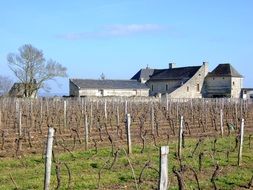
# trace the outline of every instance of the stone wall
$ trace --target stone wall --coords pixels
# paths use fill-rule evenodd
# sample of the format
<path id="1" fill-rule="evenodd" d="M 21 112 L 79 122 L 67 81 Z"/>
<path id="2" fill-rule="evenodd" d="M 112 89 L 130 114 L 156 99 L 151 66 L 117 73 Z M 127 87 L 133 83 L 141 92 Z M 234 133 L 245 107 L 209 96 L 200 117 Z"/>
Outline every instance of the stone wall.
<path id="1" fill-rule="evenodd" d="M 200 69 L 197 71 L 193 77 L 184 83 L 182 83 L 182 80 L 166 80 L 148 81 L 147 84 L 150 89 L 150 95 L 153 96 L 159 94 L 157 93 L 165 94 L 169 94 L 170 99 L 171 98 L 201 98 L 204 91 L 203 87 L 204 79 L 208 72 L 208 63 L 204 62 Z"/>
<path id="2" fill-rule="evenodd" d="M 231 80 L 231 87 L 232 85 L 231 94 L 231 98 L 240 98 L 241 94 L 241 90 L 243 86 L 243 78 L 232 77 Z"/>
<path id="3" fill-rule="evenodd" d="M 231 95 L 231 77 L 206 77 L 205 83 L 206 91 L 206 97 L 210 98 L 217 97 L 230 97 Z"/>
<path id="4" fill-rule="evenodd" d="M 77 86 L 70 80 L 69 81 L 69 96 L 78 97 L 82 97 L 80 96 L 87 97 L 93 97 L 112 96 L 120 96 L 125 97 L 138 96 L 146 97 L 149 96 L 149 90 L 148 88 L 144 89 L 81 89 Z"/>
<path id="5" fill-rule="evenodd" d="M 79 97 L 83 96 L 84 97 L 94 96 L 92 97 L 113 96 L 123 96 L 127 97 L 136 96 L 142 96 L 146 97 L 149 96 L 149 89 L 113 89 L 79 89 L 74 89 L 74 91 L 78 90 L 77 91 L 79 92 L 72 92 L 70 95 Z"/>
<path id="6" fill-rule="evenodd" d="M 207 77 L 206 80 L 206 97 L 210 98 L 217 97 L 221 97 L 240 98 L 242 85 L 243 81 L 243 78 L 233 77 Z"/>
<path id="7" fill-rule="evenodd" d="M 79 89 L 70 79 L 69 82 L 69 96 L 79 97 Z"/>
<path id="8" fill-rule="evenodd" d="M 208 65 L 206 63 L 201 66 L 201 67 L 195 74 L 194 76 L 181 86 L 180 87 L 176 89 L 167 96 L 170 98 L 202 98 L 202 94 L 204 91 L 204 83 L 205 77 L 207 73 L 208 67 L 207 69 Z"/>
<path id="9" fill-rule="evenodd" d="M 104 90 L 104 95 L 102 96 L 149 96 L 149 90 L 147 89 L 148 90 L 134 89 L 127 89 L 123 90 L 117 89 L 108 89 Z"/>
<path id="10" fill-rule="evenodd" d="M 181 80 L 164 80 L 162 81 L 158 80 L 156 81 L 149 81 L 147 84 L 147 85 L 150 89 L 150 95 L 153 96 L 157 94 L 158 93 L 163 93 L 161 94 L 170 93 L 173 91 L 181 85 Z"/>

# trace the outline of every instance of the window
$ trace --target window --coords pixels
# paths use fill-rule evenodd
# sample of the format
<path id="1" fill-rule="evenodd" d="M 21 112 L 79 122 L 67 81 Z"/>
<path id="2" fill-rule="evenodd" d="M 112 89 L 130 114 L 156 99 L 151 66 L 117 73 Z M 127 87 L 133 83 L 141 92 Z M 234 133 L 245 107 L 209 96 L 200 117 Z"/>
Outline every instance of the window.
<path id="1" fill-rule="evenodd" d="M 233 80 L 233 86 L 235 86 L 235 82 Z"/>
<path id="2" fill-rule="evenodd" d="M 151 85 L 151 91 L 153 91 L 153 85 Z"/>
<path id="3" fill-rule="evenodd" d="M 201 85 L 197 84 L 197 89 L 198 93 L 200 90 L 200 86 Z"/>
<path id="4" fill-rule="evenodd" d="M 187 86 L 187 92 L 189 92 L 189 86 Z"/>
<path id="5" fill-rule="evenodd" d="M 168 91 L 168 84 L 166 84 L 166 91 Z"/>

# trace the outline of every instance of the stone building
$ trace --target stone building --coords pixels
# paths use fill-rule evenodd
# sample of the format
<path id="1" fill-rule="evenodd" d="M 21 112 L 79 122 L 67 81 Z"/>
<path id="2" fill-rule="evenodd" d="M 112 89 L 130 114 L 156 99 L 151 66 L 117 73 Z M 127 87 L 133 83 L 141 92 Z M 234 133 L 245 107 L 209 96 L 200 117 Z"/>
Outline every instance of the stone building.
<path id="1" fill-rule="evenodd" d="M 69 82 L 69 95 L 73 97 L 77 97 L 96 96 L 100 97 L 105 96 L 129 96 L 127 97 L 134 96 L 149 96 L 149 88 L 144 84 L 134 80 L 102 80 L 82 79 L 70 79 Z"/>
<path id="2" fill-rule="evenodd" d="M 11 97 L 22 98 L 26 97 L 26 91 L 27 87 L 29 89 L 33 89 L 37 88 L 36 84 L 32 83 L 31 84 L 21 83 L 14 83 L 10 90 L 9 91 L 8 96 Z M 37 98 L 37 96 L 36 91 L 32 91 L 34 92 L 28 97 L 33 98 Z"/>
<path id="3" fill-rule="evenodd" d="M 202 96 L 204 80 L 208 72 L 208 63 L 204 62 L 203 65 L 199 66 L 180 67 L 176 68 L 174 63 L 170 63 L 168 69 L 150 69 L 146 68 L 141 70 L 132 78 L 141 82 L 145 80 L 147 85 L 150 89 L 150 95 L 153 96 L 159 94 L 167 94 L 169 98 L 201 98 Z"/>
<path id="4" fill-rule="evenodd" d="M 146 83 L 150 90 L 150 95 L 153 96 L 158 94 L 165 95 L 165 94 L 170 98 L 201 98 L 203 97 L 208 98 L 225 97 L 236 98 L 240 98 L 241 91 L 242 87 L 243 77 L 229 64 L 219 64 L 212 72 L 208 73 L 208 62 L 203 62 L 202 66 L 176 67 L 174 63 L 170 63 L 168 69 L 149 69 L 151 68 L 142 69 L 135 74 L 131 79 L 136 80 L 142 83 Z"/>
<path id="5" fill-rule="evenodd" d="M 243 76 L 236 71 L 232 66 L 231 64 L 219 64 L 215 69 L 206 76 L 205 83 L 205 97 L 210 98 L 228 97 L 229 98 L 240 98 L 241 96 L 241 91 L 243 84 Z"/>

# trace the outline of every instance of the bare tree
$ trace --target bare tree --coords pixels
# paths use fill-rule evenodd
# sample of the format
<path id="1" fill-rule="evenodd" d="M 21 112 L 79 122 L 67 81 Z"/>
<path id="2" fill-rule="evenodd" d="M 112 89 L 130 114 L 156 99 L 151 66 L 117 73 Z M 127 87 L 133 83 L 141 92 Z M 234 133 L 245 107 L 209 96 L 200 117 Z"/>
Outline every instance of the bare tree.
<path id="1" fill-rule="evenodd" d="M 66 73 L 67 69 L 57 62 L 51 59 L 46 60 L 42 51 L 36 48 L 29 44 L 25 44 L 19 48 L 19 54 L 10 53 L 7 57 L 8 64 L 10 68 L 14 73 L 15 75 L 23 85 L 24 91 L 24 97 L 30 97 L 35 94 L 36 96 L 39 89 L 45 87 L 45 81 L 52 80 L 56 77 L 66 77 L 67 75 Z"/>
<path id="2" fill-rule="evenodd" d="M 2 95 L 6 95 L 10 89 L 12 85 L 13 82 L 12 81 L 9 77 L 4 76 L 0 76 L 0 96 Z"/>

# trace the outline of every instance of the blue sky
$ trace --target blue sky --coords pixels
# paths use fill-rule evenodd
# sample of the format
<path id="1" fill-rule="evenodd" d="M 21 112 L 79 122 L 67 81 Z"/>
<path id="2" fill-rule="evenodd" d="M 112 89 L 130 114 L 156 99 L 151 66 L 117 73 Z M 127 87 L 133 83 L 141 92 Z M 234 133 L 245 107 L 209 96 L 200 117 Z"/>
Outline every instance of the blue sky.
<path id="1" fill-rule="evenodd" d="M 0 75 L 10 76 L 16 80 L 7 65 L 6 57 L 8 53 L 17 51 L 20 46 L 28 43 L 33 45 L 44 52 L 46 58 L 51 58 L 58 61 L 68 69 L 69 78 L 92 78 L 97 79 L 103 72 L 108 79 L 130 79 L 139 69 L 148 66 L 152 68 L 167 68 L 169 62 L 174 62 L 178 66 L 201 65 L 203 61 L 209 61 L 209 72 L 220 63 L 231 63 L 245 78 L 244 87 L 253 87 L 252 65 L 253 61 L 253 0 L 247 0 L 169 0 L 94 0 L 90 1 L 82 0 L 71 1 L 67 0 L 44 1 L 20 0 L 0 1 L 0 66 L 1 70 Z M 51 93 L 68 93 L 68 79 L 57 79 L 58 86 L 54 83 L 49 83 L 52 88 Z"/>

